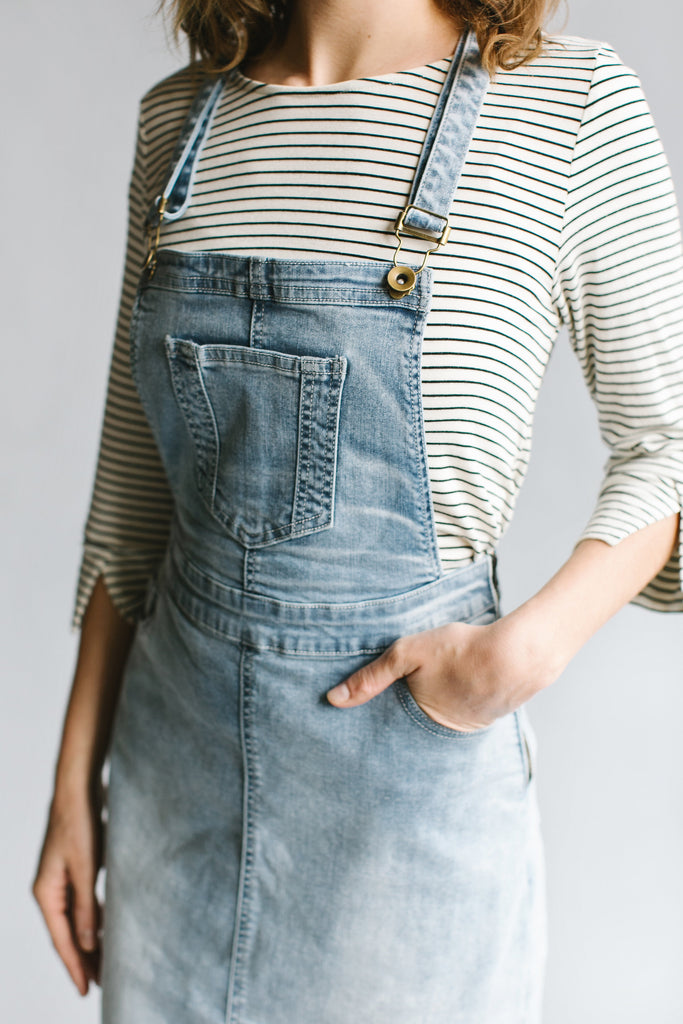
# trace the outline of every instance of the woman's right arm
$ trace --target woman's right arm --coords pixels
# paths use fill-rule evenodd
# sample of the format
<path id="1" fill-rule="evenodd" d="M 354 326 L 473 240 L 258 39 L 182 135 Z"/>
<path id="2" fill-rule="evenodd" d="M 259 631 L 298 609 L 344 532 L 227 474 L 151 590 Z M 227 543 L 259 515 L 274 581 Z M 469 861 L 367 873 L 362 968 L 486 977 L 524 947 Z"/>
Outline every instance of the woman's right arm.
<path id="1" fill-rule="evenodd" d="M 101 771 L 108 748 L 111 729 L 125 663 L 135 628 L 123 619 L 112 602 L 100 576 L 93 590 L 83 620 L 79 650 L 71 692 L 66 711 L 55 774 L 54 792 L 49 812 L 47 827 L 32 890 L 43 914 L 54 945 L 81 995 L 87 994 L 90 979 L 98 980 L 100 955 L 98 933 L 101 912 L 95 896 L 97 875 L 102 862 Z"/>
<path id="2" fill-rule="evenodd" d="M 161 462 L 130 373 L 128 342 L 131 312 L 145 252 L 144 220 L 149 197 L 146 179 L 147 149 L 141 108 L 134 165 L 130 182 L 127 249 L 115 341 L 111 361 L 96 473 L 87 521 L 72 626 L 80 631 L 79 652 L 64 721 L 45 836 L 32 889 L 55 946 L 79 991 L 85 996 L 91 979 L 98 980 L 100 909 L 96 901 L 95 886 L 103 852 L 101 771 L 108 749 L 111 730 L 125 664 L 148 582 L 165 546 L 172 502 Z"/>

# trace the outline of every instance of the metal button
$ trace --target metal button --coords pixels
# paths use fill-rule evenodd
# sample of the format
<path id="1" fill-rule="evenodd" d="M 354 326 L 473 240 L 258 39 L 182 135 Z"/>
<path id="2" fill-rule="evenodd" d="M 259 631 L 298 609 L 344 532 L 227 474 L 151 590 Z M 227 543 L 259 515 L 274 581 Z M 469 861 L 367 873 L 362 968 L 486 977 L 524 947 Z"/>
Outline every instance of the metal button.
<path id="1" fill-rule="evenodd" d="M 401 298 L 412 291 L 416 282 L 416 273 L 412 268 L 402 265 L 395 265 L 389 272 L 387 276 L 387 283 L 390 294 L 393 298 Z"/>

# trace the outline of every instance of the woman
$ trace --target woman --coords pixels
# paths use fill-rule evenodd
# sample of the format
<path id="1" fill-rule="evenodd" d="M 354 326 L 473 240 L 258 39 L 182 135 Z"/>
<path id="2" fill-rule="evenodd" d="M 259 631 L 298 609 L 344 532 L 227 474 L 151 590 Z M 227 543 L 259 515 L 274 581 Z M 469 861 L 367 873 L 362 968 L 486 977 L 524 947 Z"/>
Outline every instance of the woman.
<path id="1" fill-rule="evenodd" d="M 88 523 L 75 625 L 82 623 L 80 652 L 61 745 L 53 803 L 34 889 L 58 950 L 82 994 L 101 969 L 104 1022 L 413 1023 L 526 1024 L 539 1020 L 544 942 L 542 863 L 533 774 L 533 737 L 522 705 L 555 679 L 588 638 L 628 600 L 659 610 L 682 610 L 679 512 L 683 487 L 682 254 L 670 179 L 639 83 L 610 48 L 578 39 L 541 39 L 542 3 L 401 2 L 308 0 L 276 4 L 178 1 L 176 16 L 204 58 L 158 84 L 143 99 L 131 197 L 129 252 L 98 471 Z M 495 578 L 495 551 L 526 469 L 535 399 L 560 322 L 566 322 L 612 452 L 594 514 L 568 560 L 534 598 L 501 616 Z M 99 778 L 107 751 L 111 756 L 107 803 L 105 922 L 100 946 L 94 885 L 102 851 Z"/>

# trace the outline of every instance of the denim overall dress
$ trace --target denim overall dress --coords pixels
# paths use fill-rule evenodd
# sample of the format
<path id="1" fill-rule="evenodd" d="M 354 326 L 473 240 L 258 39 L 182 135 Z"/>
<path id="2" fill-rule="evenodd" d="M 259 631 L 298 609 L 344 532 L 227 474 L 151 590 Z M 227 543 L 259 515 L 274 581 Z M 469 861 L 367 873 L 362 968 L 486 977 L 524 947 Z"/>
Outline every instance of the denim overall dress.
<path id="1" fill-rule="evenodd" d="M 107 805 L 102 983 L 104 1024 L 537 1024 L 544 953 L 543 870 L 528 721 L 520 710 L 473 734 L 438 725 L 418 705 L 403 680 L 359 708 L 338 710 L 325 701 L 326 691 L 383 651 L 395 638 L 457 620 L 485 625 L 500 615 L 492 555 L 447 574 L 440 567 L 427 467 L 421 398 L 421 342 L 431 294 L 431 273 L 380 261 L 276 259 L 160 249 L 141 274 L 131 330 L 131 367 L 174 495 L 174 512 L 166 554 L 150 586 L 126 666 L 112 737 Z M 438 244 L 488 81 L 472 34 L 466 34 L 454 56 L 425 141 L 399 239 L 411 234 Z M 165 190 L 150 216 L 181 217 L 191 199 L 193 170 L 224 82 L 213 79 L 200 90 L 181 135 Z"/>

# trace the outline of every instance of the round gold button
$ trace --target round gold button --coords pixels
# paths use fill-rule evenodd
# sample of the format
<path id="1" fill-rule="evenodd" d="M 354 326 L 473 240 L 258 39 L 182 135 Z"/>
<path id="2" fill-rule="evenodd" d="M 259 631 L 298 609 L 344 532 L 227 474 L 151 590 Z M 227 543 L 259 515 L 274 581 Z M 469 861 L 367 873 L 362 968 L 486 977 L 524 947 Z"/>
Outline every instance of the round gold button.
<path id="1" fill-rule="evenodd" d="M 414 270 L 407 266 L 400 265 L 392 267 L 387 276 L 387 283 L 390 294 L 393 298 L 400 298 L 412 291 L 416 282 L 416 274 Z"/>

